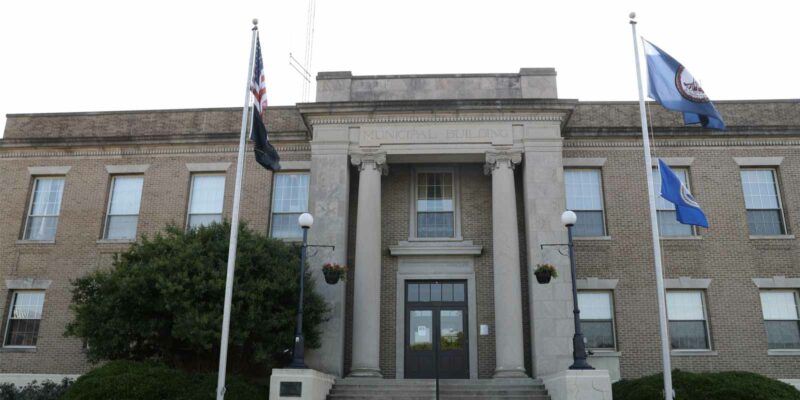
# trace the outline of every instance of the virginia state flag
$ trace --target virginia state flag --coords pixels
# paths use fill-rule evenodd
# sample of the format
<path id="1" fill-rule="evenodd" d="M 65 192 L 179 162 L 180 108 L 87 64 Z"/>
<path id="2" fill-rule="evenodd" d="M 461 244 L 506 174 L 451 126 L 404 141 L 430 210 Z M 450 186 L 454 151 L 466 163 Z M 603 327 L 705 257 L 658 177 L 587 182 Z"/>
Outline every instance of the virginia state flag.
<path id="1" fill-rule="evenodd" d="M 644 39 L 644 48 L 647 62 L 649 83 L 648 88 L 648 96 L 655 100 L 667 109 L 683 113 L 685 125 L 701 123 L 704 128 L 724 130 L 725 125 L 718 112 L 696 80 L 681 64 L 665 52 Z"/>
<path id="2" fill-rule="evenodd" d="M 661 160 L 659 160 L 659 170 L 661 177 L 661 197 L 675 204 L 677 220 L 683 224 L 702 226 L 708 229 L 708 222 L 705 215 L 698 204 L 693 197 L 686 186 L 672 170 Z"/>

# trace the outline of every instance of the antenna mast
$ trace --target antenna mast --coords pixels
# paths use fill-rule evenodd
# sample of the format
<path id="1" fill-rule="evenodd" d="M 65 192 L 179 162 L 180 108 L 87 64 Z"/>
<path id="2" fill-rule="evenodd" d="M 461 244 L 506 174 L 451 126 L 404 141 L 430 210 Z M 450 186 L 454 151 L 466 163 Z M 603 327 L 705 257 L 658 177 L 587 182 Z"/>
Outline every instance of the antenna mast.
<path id="1" fill-rule="evenodd" d="M 301 96 L 302 102 L 308 102 L 309 100 L 312 74 L 310 73 L 313 50 L 316 0 L 309 0 L 308 2 L 306 31 L 305 52 L 302 63 L 295 58 L 291 52 L 289 55 L 289 64 L 303 77 L 303 82 Z"/>

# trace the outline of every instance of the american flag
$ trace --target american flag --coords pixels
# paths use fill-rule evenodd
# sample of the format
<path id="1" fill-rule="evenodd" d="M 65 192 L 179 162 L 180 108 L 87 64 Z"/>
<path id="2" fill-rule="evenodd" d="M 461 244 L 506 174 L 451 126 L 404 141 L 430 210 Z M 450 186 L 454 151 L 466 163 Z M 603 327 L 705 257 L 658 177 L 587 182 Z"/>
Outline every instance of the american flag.
<path id="1" fill-rule="evenodd" d="M 266 80 L 263 68 L 263 61 L 260 46 L 260 40 L 257 36 L 255 60 L 253 67 L 252 79 L 250 83 L 250 89 L 255 99 L 254 106 L 256 112 L 253 113 L 251 132 L 250 139 L 254 141 L 254 146 L 255 160 L 266 169 L 273 171 L 277 171 L 281 169 L 279 161 L 279 155 L 274 147 L 269 141 L 267 129 L 264 122 L 267 105 L 266 86 Z"/>
<path id="2" fill-rule="evenodd" d="M 262 116 L 267 106 L 266 85 L 266 80 L 263 68 L 263 61 L 260 46 L 260 39 L 257 37 L 255 61 L 253 68 L 254 68 L 250 84 L 250 88 L 255 98 L 255 105 L 256 109 Z"/>

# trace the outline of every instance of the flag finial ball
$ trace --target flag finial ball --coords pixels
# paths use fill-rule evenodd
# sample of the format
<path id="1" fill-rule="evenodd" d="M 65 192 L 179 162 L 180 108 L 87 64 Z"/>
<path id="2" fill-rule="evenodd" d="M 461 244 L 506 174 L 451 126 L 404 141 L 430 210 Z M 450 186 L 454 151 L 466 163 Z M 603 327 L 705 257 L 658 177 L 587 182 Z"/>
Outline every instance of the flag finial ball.
<path id="1" fill-rule="evenodd" d="M 257 18 L 253 18 L 252 20 L 252 24 L 254 25 L 258 25 L 258 20 Z"/>
<path id="2" fill-rule="evenodd" d="M 636 13 L 634 12 L 630 12 L 629 14 L 629 18 L 631 19 L 635 19 L 636 17 Z"/>

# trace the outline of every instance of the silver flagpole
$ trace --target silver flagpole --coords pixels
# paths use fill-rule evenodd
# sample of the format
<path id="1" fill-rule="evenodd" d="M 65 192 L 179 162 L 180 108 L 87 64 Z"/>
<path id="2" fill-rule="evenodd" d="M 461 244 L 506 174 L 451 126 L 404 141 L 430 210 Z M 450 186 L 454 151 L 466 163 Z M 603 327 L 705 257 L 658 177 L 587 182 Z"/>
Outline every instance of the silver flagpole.
<path id="1" fill-rule="evenodd" d="M 652 237 L 655 266 L 657 295 L 659 312 L 659 325 L 660 331 L 664 381 L 664 392 L 666 400 L 673 400 L 673 395 L 669 340 L 668 336 L 665 292 L 659 236 L 653 177 L 653 166 L 650 153 L 650 146 L 642 84 L 636 27 L 635 15 L 632 11 L 629 16 L 632 29 L 633 40 L 635 55 L 642 132 L 645 166 L 647 180 Z"/>
<path id="2" fill-rule="evenodd" d="M 218 380 L 216 392 L 216 400 L 223 400 L 225 395 L 225 385 L 231 306 L 235 265 L 237 250 L 239 219 L 240 200 L 246 143 L 245 138 L 247 128 L 248 112 L 250 100 L 250 83 L 252 79 L 255 42 L 257 33 L 257 19 L 253 19 L 252 36 L 247 75 L 245 99 L 242 114 L 242 119 L 237 164 L 232 212 L 231 228 L 227 267 L 226 286 L 224 304 L 218 375 Z"/>

